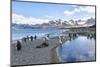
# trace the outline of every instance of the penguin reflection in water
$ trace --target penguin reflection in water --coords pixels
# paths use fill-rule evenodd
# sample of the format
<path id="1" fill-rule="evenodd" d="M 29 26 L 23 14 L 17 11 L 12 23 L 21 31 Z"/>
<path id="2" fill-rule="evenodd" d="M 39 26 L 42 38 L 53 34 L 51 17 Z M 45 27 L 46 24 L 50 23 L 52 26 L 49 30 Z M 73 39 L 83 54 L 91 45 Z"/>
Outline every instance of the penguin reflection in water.
<path id="1" fill-rule="evenodd" d="M 21 49 L 21 42 L 19 41 L 17 41 L 17 46 L 16 44 L 17 51 L 20 51 Z"/>

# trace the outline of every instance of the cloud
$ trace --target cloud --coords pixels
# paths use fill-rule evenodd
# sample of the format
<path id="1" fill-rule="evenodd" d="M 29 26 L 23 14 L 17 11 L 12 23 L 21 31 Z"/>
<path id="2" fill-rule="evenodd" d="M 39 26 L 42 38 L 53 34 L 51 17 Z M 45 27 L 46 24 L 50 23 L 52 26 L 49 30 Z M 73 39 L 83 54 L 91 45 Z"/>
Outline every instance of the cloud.
<path id="1" fill-rule="evenodd" d="M 88 13 L 95 13 L 95 7 L 87 6 L 89 7 L 80 7 L 79 9 L 82 11 L 84 11 Z"/>
<path id="2" fill-rule="evenodd" d="M 74 7 L 74 9 L 72 10 L 65 10 L 64 13 L 66 15 L 73 15 L 77 13 L 81 13 L 86 12 L 88 14 L 95 14 L 95 7 L 87 6 L 83 6 L 81 7 Z"/>
<path id="3" fill-rule="evenodd" d="M 74 15 L 75 13 L 79 13 L 80 11 L 81 10 L 75 7 L 74 8 L 76 9 L 70 10 L 66 10 L 65 9 L 64 14 L 69 15 Z"/>
<path id="4" fill-rule="evenodd" d="M 65 13 L 63 14 L 72 15 L 76 12 L 67 10 L 63 12 Z"/>
<path id="5" fill-rule="evenodd" d="M 75 13 L 79 13 L 80 11 L 80 9 L 74 8 L 76 9 L 69 11 L 71 10 L 66 10 L 65 9 L 64 14 L 70 15 L 74 15 Z"/>
<path id="6" fill-rule="evenodd" d="M 62 16 L 56 16 L 49 15 L 45 16 L 47 19 L 54 20 L 62 19 L 63 20 Z"/>
<path id="7" fill-rule="evenodd" d="M 48 23 L 49 20 L 47 19 L 36 18 L 32 17 L 28 17 L 21 15 L 16 14 L 12 14 L 12 23 L 23 24 L 37 24 Z"/>
<path id="8" fill-rule="evenodd" d="M 48 18 L 54 18 L 54 16 L 52 16 L 47 15 L 47 16 L 44 17 Z"/>

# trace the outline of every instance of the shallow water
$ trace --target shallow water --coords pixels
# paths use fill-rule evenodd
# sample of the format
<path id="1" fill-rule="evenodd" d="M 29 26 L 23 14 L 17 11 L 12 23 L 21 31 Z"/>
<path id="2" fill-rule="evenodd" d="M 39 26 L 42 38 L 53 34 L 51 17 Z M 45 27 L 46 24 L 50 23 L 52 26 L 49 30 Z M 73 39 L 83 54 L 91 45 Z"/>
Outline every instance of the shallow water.
<path id="1" fill-rule="evenodd" d="M 95 60 L 95 39 L 93 38 L 89 39 L 88 37 L 84 36 L 79 36 L 73 40 L 70 41 L 66 41 L 61 48 L 61 45 L 58 50 L 60 62 L 72 62 L 85 61 L 91 61 Z"/>
<path id="2" fill-rule="evenodd" d="M 28 35 L 29 36 L 33 36 L 37 35 L 39 39 L 40 38 L 44 36 L 46 36 L 46 34 L 50 34 L 51 37 L 60 35 L 63 31 L 64 33 L 64 30 L 60 29 L 24 29 L 14 30 L 13 28 L 12 33 L 12 40 L 22 39 L 20 38 L 25 37 Z"/>

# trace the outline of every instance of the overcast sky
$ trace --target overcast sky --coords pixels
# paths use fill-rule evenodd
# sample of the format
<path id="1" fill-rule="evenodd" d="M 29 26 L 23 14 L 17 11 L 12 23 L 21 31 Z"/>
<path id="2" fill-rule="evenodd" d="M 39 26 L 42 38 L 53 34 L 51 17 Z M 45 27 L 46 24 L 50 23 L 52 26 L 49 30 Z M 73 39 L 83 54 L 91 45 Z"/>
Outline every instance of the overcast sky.
<path id="1" fill-rule="evenodd" d="M 54 20 L 58 19 L 67 20 L 67 21 L 71 19 L 81 19 L 85 20 L 92 17 L 95 18 L 95 7 L 93 6 L 87 6 L 71 5 L 55 4 L 38 3 L 24 2 L 14 2 L 16 1 L 12 2 L 12 22 L 15 23 L 30 24 L 40 24 L 45 22 L 46 23 L 50 20 Z"/>

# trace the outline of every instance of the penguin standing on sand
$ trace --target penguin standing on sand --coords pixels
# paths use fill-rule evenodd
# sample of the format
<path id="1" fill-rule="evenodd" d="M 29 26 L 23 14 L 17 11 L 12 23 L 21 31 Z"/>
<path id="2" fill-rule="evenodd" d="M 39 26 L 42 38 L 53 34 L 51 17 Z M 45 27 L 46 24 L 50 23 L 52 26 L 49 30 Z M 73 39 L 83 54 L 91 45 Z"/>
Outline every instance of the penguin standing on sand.
<path id="1" fill-rule="evenodd" d="M 30 37 L 31 41 L 33 41 L 33 36 Z"/>
<path id="2" fill-rule="evenodd" d="M 21 45 L 20 41 L 17 41 L 17 43 L 16 47 L 19 52 L 21 49 Z"/>
<path id="3" fill-rule="evenodd" d="M 23 37 L 22 39 L 23 43 L 24 41 L 25 43 L 27 38 Z"/>
<path id="4" fill-rule="evenodd" d="M 26 38 L 29 40 L 29 37 L 28 34 Z"/>
<path id="5" fill-rule="evenodd" d="M 34 37 L 34 40 L 38 39 L 37 38 L 36 34 Z"/>

